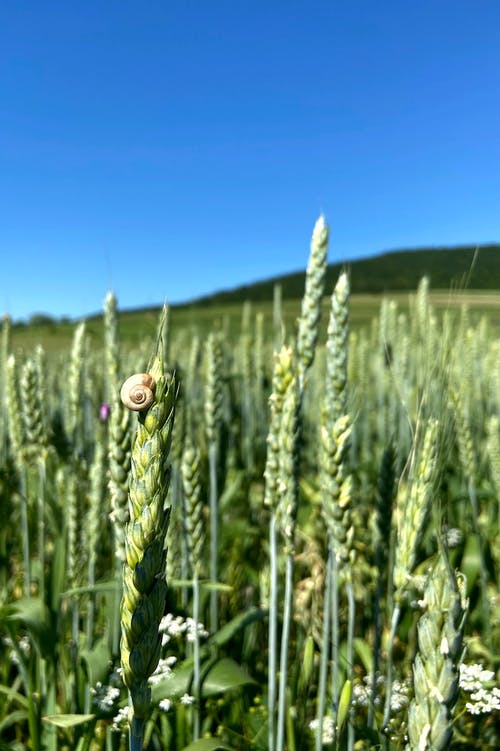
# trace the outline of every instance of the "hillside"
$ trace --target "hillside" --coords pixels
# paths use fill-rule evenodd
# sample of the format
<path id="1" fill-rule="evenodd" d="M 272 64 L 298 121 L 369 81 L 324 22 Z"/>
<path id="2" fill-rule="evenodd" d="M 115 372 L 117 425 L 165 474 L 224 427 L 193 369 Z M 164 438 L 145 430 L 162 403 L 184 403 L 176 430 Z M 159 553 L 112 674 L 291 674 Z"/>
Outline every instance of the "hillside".
<path id="1" fill-rule="evenodd" d="M 342 268 L 347 267 L 351 273 L 351 289 L 353 293 L 376 293 L 415 290 L 423 275 L 429 276 L 432 289 L 468 288 L 473 289 L 500 289 L 500 244 L 493 244 L 487 246 L 473 247 L 421 249 L 392 251 L 373 257 L 355 260 L 344 263 L 333 263 L 328 266 L 326 289 L 331 291 Z M 185 305 L 218 305 L 245 301 L 262 302 L 272 300 L 274 284 L 281 284 L 283 298 L 296 299 L 303 295 L 305 271 L 300 271 L 222 291 L 191 301 Z"/>

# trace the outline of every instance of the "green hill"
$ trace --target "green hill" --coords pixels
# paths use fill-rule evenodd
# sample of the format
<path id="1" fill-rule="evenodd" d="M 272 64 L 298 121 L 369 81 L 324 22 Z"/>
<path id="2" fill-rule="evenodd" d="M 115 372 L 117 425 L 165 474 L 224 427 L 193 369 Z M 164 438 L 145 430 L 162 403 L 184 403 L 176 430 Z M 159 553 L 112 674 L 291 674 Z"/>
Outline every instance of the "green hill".
<path id="1" fill-rule="evenodd" d="M 377 293 L 415 290 L 424 274 L 429 277 L 432 289 L 468 288 L 473 289 L 500 289 L 500 244 L 493 245 L 391 251 L 377 256 L 328 265 L 326 288 L 328 292 L 332 289 L 342 268 L 348 268 L 351 273 L 351 289 L 353 293 Z M 289 299 L 299 298 L 303 295 L 305 271 L 300 271 L 222 291 L 191 301 L 185 305 L 203 306 L 242 302 L 246 300 L 260 302 L 272 300 L 274 284 L 281 284 L 283 297 Z"/>
<path id="2" fill-rule="evenodd" d="M 431 286 L 431 298 L 434 304 L 449 307 L 467 302 L 472 310 L 480 314 L 487 312 L 493 325 L 500 331 L 500 244 L 476 248 L 435 249 L 398 251 L 345 263 L 331 264 L 328 268 L 323 320 L 324 326 L 328 317 L 328 300 L 341 268 L 348 267 L 351 272 L 351 286 L 353 294 L 350 319 L 353 328 L 367 324 L 378 311 L 381 293 L 388 292 L 404 310 L 408 305 L 408 291 L 415 292 L 422 276 L 429 275 Z M 224 320 L 226 329 L 237 333 L 241 327 L 242 304 L 245 300 L 253 303 L 253 312 L 262 312 L 270 322 L 272 315 L 273 288 L 276 283 L 281 284 L 283 300 L 283 317 L 288 331 L 293 330 L 303 294 L 305 272 L 301 271 L 210 295 L 184 304 L 171 306 L 172 330 L 187 330 L 207 333 Z M 33 315 L 28 324 L 16 322 L 12 329 L 14 347 L 28 350 L 42 341 L 46 352 L 60 352 L 70 347 L 75 322 L 68 320 L 57 320 L 45 315 Z M 161 305 L 120 311 L 121 338 L 131 346 L 135 346 L 146 336 L 155 336 Z M 103 336 L 102 311 L 86 317 L 88 334 L 96 347 L 102 346 Z M 473 290 L 469 293 L 441 295 L 438 290 Z M 498 294 L 485 294 L 484 290 L 498 290 Z"/>

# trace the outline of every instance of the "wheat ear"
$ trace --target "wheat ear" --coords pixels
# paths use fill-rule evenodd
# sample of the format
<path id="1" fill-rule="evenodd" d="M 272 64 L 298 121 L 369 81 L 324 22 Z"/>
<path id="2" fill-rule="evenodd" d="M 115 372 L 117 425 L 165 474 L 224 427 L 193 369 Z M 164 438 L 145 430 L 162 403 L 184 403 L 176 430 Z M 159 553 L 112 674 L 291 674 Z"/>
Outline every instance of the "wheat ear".
<path id="1" fill-rule="evenodd" d="M 159 625 L 164 612 L 167 590 L 165 575 L 166 554 L 165 539 L 168 526 L 170 509 L 166 504 L 169 481 L 168 456 L 174 417 L 176 390 L 175 379 L 164 372 L 160 340 L 149 370 L 156 384 L 154 401 L 146 411 L 139 413 L 137 430 L 133 441 L 129 490 L 129 507 L 130 519 L 127 526 L 121 617 L 122 628 L 121 657 L 124 683 L 128 687 L 133 709 L 130 750 L 141 749 L 144 722 L 149 710 L 151 697 L 148 679 L 157 666 L 160 654 L 161 640 Z"/>
<path id="2" fill-rule="evenodd" d="M 218 537 L 219 533 L 217 472 L 219 431 L 222 418 L 223 400 L 222 380 L 223 358 L 222 344 L 220 336 L 211 333 L 207 341 L 206 350 L 206 379 L 204 401 L 205 423 L 208 447 L 209 469 L 209 502 L 210 524 L 210 577 L 213 583 L 218 580 Z M 218 623 L 218 607 L 217 592 L 214 588 L 210 594 L 210 629 L 213 634 L 217 631 Z"/>
<path id="3" fill-rule="evenodd" d="M 417 559 L 418 546 L 421 541 L 425 522 L 428 515 L 432 493 L 435 487 L 437 464 L 438 421 L 433 419 L 428 422 L 423 441 L 423 445 L 418 455 L 418 447 L 414 445 L 408 492 L 402 496 L 397 508 L 397 530 L 393 582 L 395 590 L 387 659 L 386 684 L 386 695 L 383 720 L 383 730 L 387 730 L 389 720 L 392 683 L 392 651 L 403 600 Z"/>
<path id="4" fill-rule="evenodd" d="M 305 376 L 313 361 L 318 334 L 321 311 L 321 303 L 324 292 L 324 285 L 327 263 L 329 232 L 324 217 L 320 216 L 315 225 L 312 236 L 309 259 L 306 274 L 305 289 L 298 324 L 296 345 L 298 368 L 299 392 L 303 391 Z"/>
<path id="5" fill-rule="evenodd" d="M 277 646 L 278 612 L 278 557 L 277 524 L 278 489 L 280 457 L 280 433 L 285 397 L 293 377 L 292 361 L 293 353 L 292 348 L 282 347 L 279 353 L 275 353 L 272 389 L 270 400 L 270 422 L 267 440 L 267 454 L 266 458 L 264 503 L 270 507 L 271 513 L 269 532 L 269 557 L 270 561 L 269 578 L 269 615 L 268 648 L 268 743 L 269 749 L 275 749 L 276 730 Z"/>
<path id="6" fill-rule="evenodd" d="M 437 562 L 429 576 L 425 588 L 422 604 L 424 611 L 418 622 L 418 652 L 415 658 L 413 668 L 414 698 L 410 704 L 408 712 L 408 739 L 407 751 L 441 751 L 449 746 L 452 734 L 452 713 L 459 691 L 459 674 L 458 667 L 462 650 L 462 640 L 467 604 L 458 584 L 464 584 L 462 576 L 457 580 L 444 551 L 440 549 Z"/>

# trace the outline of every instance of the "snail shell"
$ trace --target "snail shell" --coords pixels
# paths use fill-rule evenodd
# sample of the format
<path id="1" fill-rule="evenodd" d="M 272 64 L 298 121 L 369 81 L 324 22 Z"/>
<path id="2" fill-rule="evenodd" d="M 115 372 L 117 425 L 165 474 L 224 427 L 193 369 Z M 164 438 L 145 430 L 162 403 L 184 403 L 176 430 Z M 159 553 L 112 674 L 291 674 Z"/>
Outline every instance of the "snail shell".
<path id="1" fill-rule="evenodd" d="M 147 409 L 154 401 L 154 392 L 156 384 L 154 379 L 150 374 L 144 373 L 131 375 L 123 384 L 120 392 L 121 402 L 129 409 L 135 411 L 142 411 Z"/>

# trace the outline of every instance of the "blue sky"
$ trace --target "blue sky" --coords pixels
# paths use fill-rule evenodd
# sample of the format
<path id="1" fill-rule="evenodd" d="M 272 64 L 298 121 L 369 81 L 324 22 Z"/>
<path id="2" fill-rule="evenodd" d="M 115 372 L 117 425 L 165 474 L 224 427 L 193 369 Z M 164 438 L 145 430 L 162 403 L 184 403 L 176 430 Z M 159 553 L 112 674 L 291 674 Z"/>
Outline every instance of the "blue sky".
<path id="1" fill-rule="evenodd" d="M 500 240 L 500 5 L 497 0 L 362 0 L 152 0 L 20 1 L 0 4 L 0 306 L 17 320 L 37 311 L 77 317 L 99 310 L 108 288 L 114 288 L 122 308 L 182 300 L 304 267 L 314 221 L 324 211 L 331 228 L 330 261 L 345 260 L 394 248 L 488 242 Z"/>

